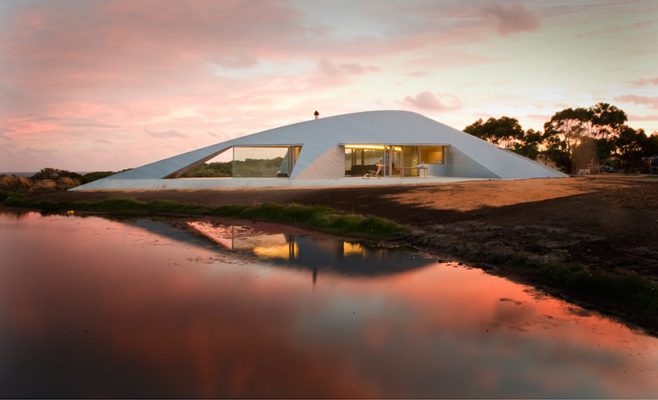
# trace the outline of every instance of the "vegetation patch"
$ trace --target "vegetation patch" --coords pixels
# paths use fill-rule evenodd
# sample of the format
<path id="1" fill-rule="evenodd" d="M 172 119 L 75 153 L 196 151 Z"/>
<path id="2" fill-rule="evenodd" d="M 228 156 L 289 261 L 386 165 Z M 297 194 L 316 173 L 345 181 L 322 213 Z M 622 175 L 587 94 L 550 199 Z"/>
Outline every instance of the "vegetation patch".
<path id="1" fill-rule="evenodd" d="M 652 328 L 654 331 L 658 330 L 658 284 L 651 279 L 630 271 L 609 271 L 593 270 L 582 264 L 575 263 L 573 264 L 548 264 L 540 267 L 539 272 L 542 281 L 554 287 L 561 288 L 570 293 L 577 294 L 583 298 L 615 306 L 622 310 L 632 313 L 636 322 Z"/>
<path id="2" fill-rule="evenodd" d="M 202 164 L 183 174 L 182 177 L 274 177 L 279 173 L 284 159 L 283 157 L 277 157 L 270 159 L 258 159 L 248 158 L 244 160 L 239 160 L 224 162 L 212 162 Z"/>
<path id="3" fill-rule="evenodd" d="M 463 129 L 464 132 L 508 149 L 529 158 L 539 160 L 568 173 L 577 173 L 584 169 L 589 173 L 618 171 L 652 173 L 658 172 L 658 134 L 647 135 L 642 129 L 634 129 L 627 125 L 628 118 L 625 112 L 613 105 L 601 102 L 587 108 L 582 107 L 568 108 L 557 112 L 545 123 L 543 132 L 531 129 L 524 131 L 517 119 L 505 116 L 498 118 L 490 118 L 486 121 L 480 119 Z"/>
<path id="4" fill-rule="evenodd" d="M 337 234 L 389 240 L 398 239 L 408 234 L 408 229 L 388 219 L 377 217 L 343 213 L 328 207 L 291 204 L 230 205 L 218 207 L 208 207 L 194 204 L 163 200 L 143 202 L 127 198 L 116 198 L 93 201 L 59 201 L 37 200 L 20 193 L 0 191 L 0 203 L 8 207 L 27 208 L 48 212 L 64 212 L 70 210 L 79 211 L 108 213 L 120 215 L 202 216 L 228 217 L 288 223 L 297 223 L 307 225 L 322 231 Z"/>
<path id="5" fill-rule="evenodd" d="M 480 251 L 457 250 L 453 255 L 463 257 L 464 261 L 474 263 L 488 262 L 498 266 L 505 275 L 510 273 L 521 276 L 523 280 L 542 285 L 551 292 L 566 295 L 571 299 L 583 301 L 596 306 L 600 310 L 609 312 L 626 321 L 630 321 L 648 329 L 654 334 L 658 333 L 658 282 L 649 277 L 630 271 L 616 269 L 612 270 L 599 269 L 576 262 L 540 262 L 532 260 L 531 253 L 498 254 L 480 249 Z"/>
<path id="6" fill-rule="evenodd" d="M 37 193 L 63 191 L 114 174 L 114 172 L 108 171 L 92 172 L 83 174 L 52 168 L 44 168 L 30 177 L 11 175 L 0 175 L 0 190 L 13 192 L 26 193 Z"/>

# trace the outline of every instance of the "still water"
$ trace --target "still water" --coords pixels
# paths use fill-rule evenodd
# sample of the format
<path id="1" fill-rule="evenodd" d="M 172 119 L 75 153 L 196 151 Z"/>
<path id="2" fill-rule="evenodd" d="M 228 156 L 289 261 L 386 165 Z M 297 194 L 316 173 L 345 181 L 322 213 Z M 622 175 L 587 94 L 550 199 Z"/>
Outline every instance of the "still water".
<path id="1" fill-rule="evenodd" d="M 432 259 L 400 250 L 369 248 L 353 243 L 273 225 L 232 226 L 199 220 L 169 222 L 149 220 L 114 221 L 98 217 L 42 216 L 36 213 L 14 214 L 0 213 L 0 397 L 224 397 L 599 397 L 658 396 L 658 340 L 560 300 L 540 294 L 532 288 L 453 263 L 438 263 Z"/>

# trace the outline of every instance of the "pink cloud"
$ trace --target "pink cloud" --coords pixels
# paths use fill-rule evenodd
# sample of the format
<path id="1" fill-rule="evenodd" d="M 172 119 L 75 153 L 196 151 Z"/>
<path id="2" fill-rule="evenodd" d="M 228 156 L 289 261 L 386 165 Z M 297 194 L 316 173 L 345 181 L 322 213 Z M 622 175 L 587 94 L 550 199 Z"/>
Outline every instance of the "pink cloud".
<path id="1" fill-rule="evenodd" d="M 409 77 L 415 78 L 419 77 L 423 77 L 429 75 L 429 72 L 425 71 L 414 71 L 404 74 Z"/>
<path id="2" fill-rule="evenodd" d="M 647 105 L 653 108 L 658 108 L 658 97 L 654 97 L 638 95 L 624 95 L 622 96 L 615 97 L 615 101 L 630 103 L 641 105 Z"/>
<path id="3" fill-rule="evenodd" d="M 344 63 L 336 64 L 326 59 L 321 59 L 318 64 L 319 68 L 323 73 L 331 76 L 354 75 L 361 75 L 366 73 L 375 72 L 379 70 L 377 67 L 368 65 L 363 65 L 356 63 Z"/>
<path id="4" fill-rule="evenodd" d="M 658 121 L 658 114 L 652 114 L 648 115 L 629 115 L 629 120 L 636 121 Z"/>
<path id="5" fill-rule="evenodd" d="M 151 129 L 145 129 L 146 133 L 151 136 L 158 138 L 183 138 L 188 136 L 179 131 L 175 129 L 171 129 L 159 131 L 149 130 Z"/>
<path id="6" fill-rule="evenodd" d="M 356 63 L 344 63 L 339 65 L 340 69 L 345 72 L 354 75 L 361 75 L 366 73 L 375 72 L 379 71 L 379 68 L 374 66 L 368 65 L 363 65 Z"/>
<path id="7" fill-rule="evenodd" d="M 540 25 L 540 21 L 538 17 L 532 13 L 522 4 L 511 5 L 507 6 L 503 4 L 496 4 L 485 8 L 484 13 L 485 17 L 492 20 L 496 30 L 499 34 L 504 35 L 527 31 L 534 31 L 538 29 Z"/>
<path id="8" fill-rule="evenodd" d="M 448 111 L 457 109 L 461 107 L 461 101 L 457 96 L 445 93 L 438 93 L 436 94 L 430 91 L 423 91 L 414 96 L 407 96 L 403 99 L 402 103 L 409 106 L 420 109 L 434 111 Z"/>
<path id="9" fill-rule="evenodd" d="M 639 79 L 632 82 L 633 86 L 640 87 L 656 85 L 658 85 L 658 76 L 657 78 L 643 79 Z"/>
<path id="10" fill-rule="evenodd" d="M 529 114 L 525 116 L 528 119 L 530 119 L 538 121 L 549 121 L 551 118 L 551 116 L 547 114 Z"/>
<path id="11" fill-rule="evenodd" d="M 323 116 L 399 105 L 421 110 L 440 111 L 461 108 L 459 97 L 445 93 L 408 91 L 409 80 L 431 88 L 463 67 L 510 62 L 494 52 L 481 51 L 480 42 L 491 39 L 492 25 L 502 35 L 535 29 L 557 6 L 500 4 L 492 6 L 476 2 L 380 1 L 376 7 L 364 6 L 352 16 L 362 19 L 353 29 L 344 29 L 346 23 L 333 15 L 307 16 L 313 2 L 290 2 L 274 0 L 197 0 L 190 2 L 170 0 L 132 0 L 55 2 L 38 0 L 3 4 L 0 33 L 0 129 L 14 147 L 0 146 L 0 164 L 27 160 L 36 167 L 42 167 L 45 155 L 56 155 L 70 162 L 57 167 L 85 169 L 123 169 L 240 135 L 310 118 L 316 107 Z M 169 131 L 185 135 L 171 135 L 155 147 L 153 133 L 163 134 Z M 457 82 L 467 91 L 479 82 L 470 76 L 468 82 Z M 93 151 L 95 167 L 77 155 Z M 391 90 L 373 90 L 374 77 Z M 103 143 L 112 142 L 118 150 L 114 153 L 104 150 Z M 567 5 L 559 14 L 581 8 Z M 592 12 L 604 7 L 597 5 L 587 9 Z M 363 21 L 369 28 L 360 31 Z"/>

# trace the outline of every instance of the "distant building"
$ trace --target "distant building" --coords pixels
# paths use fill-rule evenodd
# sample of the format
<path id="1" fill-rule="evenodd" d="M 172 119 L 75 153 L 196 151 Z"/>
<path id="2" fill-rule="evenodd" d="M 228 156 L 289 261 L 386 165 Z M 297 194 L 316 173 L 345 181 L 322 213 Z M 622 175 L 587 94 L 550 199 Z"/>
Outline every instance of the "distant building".
<path id="1" fill-rule="evenodd" d="M 78 187 L 73 190 L 124 189 L 216 188 L 243 186 L 293 186 L 419 183 L 418 179 L 426 178 L 427 182 L 466 179 L 511 179 L 567 177 L 563 173 L 418 114 L 405 111 L 371 111 L 336 116 L 284 126 L 234 139 L 185 153 L 113 175 Z M 256 174 L 251 170 L 233 171 L 233 178 L 195 178 L 173 179 L 226 151 L 232 151 L 235 158 L 248 153 L 252 159 L 258 158 L 259 151 L 266 158 L 277 152 L 280 165 L 267 177 L 263 177 L 263 170 Z M 383 179 L 353 179 L 372 175 L 380 158 L 383 163 Z"/>

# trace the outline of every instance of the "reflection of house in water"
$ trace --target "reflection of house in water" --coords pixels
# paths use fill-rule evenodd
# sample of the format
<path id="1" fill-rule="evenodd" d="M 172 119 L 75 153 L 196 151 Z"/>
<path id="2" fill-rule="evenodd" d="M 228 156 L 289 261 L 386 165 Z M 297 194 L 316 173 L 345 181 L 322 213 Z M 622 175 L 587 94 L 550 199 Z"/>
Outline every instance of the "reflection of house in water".
<path id="1" fill-rule="evenodd" d="M 333 237 L 315 237 L 274 232 L 267 232 L 244 226 L 214 225 L 207 222 L 191 221 L 187 225 L 228 250 L 252 254 L 272 264 L 312 270 L 315 282 L 318 271 L 364 277 L 397 273 L 431 264 L 432 260 L 416 255 L 394 249 L 368 247 L 358 243 L 341 240 Z"/>

